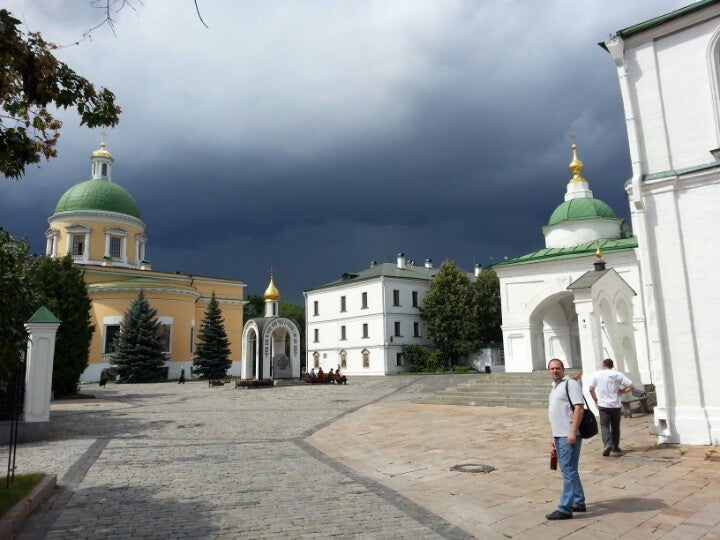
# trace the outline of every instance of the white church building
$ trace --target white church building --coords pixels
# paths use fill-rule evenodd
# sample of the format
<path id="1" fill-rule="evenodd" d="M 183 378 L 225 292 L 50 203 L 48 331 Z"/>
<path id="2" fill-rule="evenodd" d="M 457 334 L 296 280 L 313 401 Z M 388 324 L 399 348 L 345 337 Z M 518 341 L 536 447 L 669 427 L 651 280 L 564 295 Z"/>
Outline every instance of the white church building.
<path id="1" fill-rule="evenodd" d="M 620 31 L 602 44 L 616 65 L 624 107 L 633 175 L 625 184 L 631 211 L 632 237 L 626 237 L 610 208 L 593 199 L 587 182 L 577 178 L 575 158 L 565 198 L 543 229 L 547 248 L 495 266 L 501 282 L 506 371 L 542 370 L 547 359 L 557 356 L 589 373 L 599 368 L 603 357 L 610 357 L 636 381 L 655 384 L 657 399 L 653 422 L 660 442 L 720 445 L 720 361 L 720 324 L 714 311 L 720 303 L 720 290 L 715 273 L 720 264 L 720 243 L 716 234 L 720 227 L 720 0 L 705 0 Z M 602 275 L 589 268 L 598 246 L 607 266 Z"/>

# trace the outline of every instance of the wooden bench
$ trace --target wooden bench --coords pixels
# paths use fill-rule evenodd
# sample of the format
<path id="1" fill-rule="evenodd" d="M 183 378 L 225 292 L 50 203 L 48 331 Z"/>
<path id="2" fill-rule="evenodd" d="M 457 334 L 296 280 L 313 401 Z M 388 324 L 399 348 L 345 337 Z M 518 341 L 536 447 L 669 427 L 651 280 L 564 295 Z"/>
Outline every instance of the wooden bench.
<path id="1" fill-rule="evenodd" d="M 655 396 L 654 392 L 633 392 L 633 397 L 630 399 L 622 401 L 622 405 L 623 417 L 632 418 L 633 412 L 633 404 L 639 404 L 639 410 L 646 414 L 650 414 L 655 403 Z"/>

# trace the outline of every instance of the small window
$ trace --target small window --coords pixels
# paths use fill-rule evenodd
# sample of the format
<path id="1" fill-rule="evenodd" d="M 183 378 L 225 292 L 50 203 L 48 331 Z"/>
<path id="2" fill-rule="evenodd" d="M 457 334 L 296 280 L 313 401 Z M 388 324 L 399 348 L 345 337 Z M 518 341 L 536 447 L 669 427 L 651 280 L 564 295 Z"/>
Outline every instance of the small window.
<path id="1" fill-rule="evenodd" d="M 85 234 L 74 234 L 72 237 L 72 256 L 80 256 L 84 255 L 84 248 Z"/>
<path id="2" fill-rule="evenodd" d="M 167 324 L 160 324 L 158 327 L 158 336 L 162 345 L 163 352 L 167 353 L 171 353 L 171 336 L 172 326 Z"/>
<path id="3" fill-rule="evenodd" d="M 403 366 L 405 365 L 404 358 L 404 354 L 401 352 L 397 353 L 396 354 L 396 366 Z"/>
<path id="4" fill-rule="evenodd" d="M 369 337 L 368 330 L 368 325 L 367 323 L 363 323 L 362 328 L 362 336 L 363 338 L 367 338 Z"/>
<path id="5" fill-rule="evenodd" d="M 418 300 L 418 291 L 412 291 L 412 307 L 419 307 Z"/>
<path id="6" fill-rule="evenodd" d="M 189 349 L 191 354 L 195 352 L 194 333 L 195 329 L 194 326 L 191 326 L 190 331 L 190 345 Z"/>
<path id="7" fill-rule="evenodd" d="M 369 352 L 365 348 L 362 352 L 362 358 L 363 368 L 368 368 L 370 367 L 369 356 Z"/>
<path id="8" fill-rule="evenodd" d="M 109 254 L 111 258 L 116 259 L 121 259 L 121 252 L 122 238 L 113 236 L 110 239 L 110 252 Z"/>
<path id="9" fill-rule="evenodd" d="M 103 163 L 101 167 L 101 173 L 102 177 L 107 177 L 108 173 L 108 165 L 105 163 Z"/>
<path id="10" fill-rule="evenodd" d="M 114 353 L 116 350 L 116 339 L 119 335 L 120 331 L 120 325 L 105 325 L 103 352 L 107 354 L 110 353 Z"/>
<path id="11" fill-rule="evenodd" d="M 319 340 L 319 329 L 314 329 L 314 342 L 318 342 Z"/>
<path id="12" fill-rule="evenodd" d="M 314 368 L 316 368 L 316 369 L 320 367 L 320 361 L 319 363 L 320 358 L 320 354 L 317 352 L 316 351 L 313 355 L 314 363 Z"/>
<path id="13" fill-rule="evenodd" d="M 421 337 L 420 330 L 420 323 L 418 322 L 413 322 L 413 336 L 416 337 Z"/>
<path id="14" fill-rule="evenodd" d="M 345 296 L 341 296 L 340 299 L 340 311 L 342 312 L 346 312 L 346 298 Z"/>
<path id="15" fill-rule="evenodd" d="M 344 369 L 347 367 L 347 355 L 346 351 L 341 351 L 340 356 L 340 367 Z"/>
<path id="16" fill-rule="evenodd" d="M 401 324 L 399 321 L 395 321 L 394 324 L 394 336 L 396 337 L 400 337 L 401 335 Z"/>
<path id="17" fill-rule="evenodd" d="M 341 326 L 340 339 L 342 340 L 346 340 L 346 326 L 344 325 Z"/>
<path id="18" fill-rule="evenodd" d="M 319 315 L 319 303 L 318 301 L 314 301 L 313 305 L 314 311 L 313 313 L 315 317 Z"/>
<path id="19" fill-rule="evenodd" d="M 368 308 L 368 305 L 367 292 L 362 292 L 361 301 L 361 307 L 364 309 Z"/>
<path id="20" fill-rule="evenodd" d="M 400 291 L 396 289 L 394 290 L 393 291 L 393 306 L 400 306 Z"/>

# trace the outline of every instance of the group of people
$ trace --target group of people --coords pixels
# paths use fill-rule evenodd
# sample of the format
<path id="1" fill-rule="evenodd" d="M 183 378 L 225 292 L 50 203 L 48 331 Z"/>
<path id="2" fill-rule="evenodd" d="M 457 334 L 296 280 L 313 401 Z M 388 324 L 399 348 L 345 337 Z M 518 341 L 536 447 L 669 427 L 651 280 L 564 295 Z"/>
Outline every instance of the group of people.
<path id="1" fill-rule="evenodd" d="M 586 503 L 583 487 L 579 476 L 578 469 L 582 439 L 579 434 L 579 426 L 584 413 L 585 405 L 581 384 L 577 379 L 565 375 L 565 368 L 562 361 L 555 358 L 548 361 L 548 370 L 553 381 L 552 389 L 550 393 L 548 414 L 552 432 L 552 450 L 556 452 L 558 462 L 563 478 L 563 486 L 560 501 L 556 510 L 545 517 L 549 520 L 560 520 L 573 518 L 573 512 L 586 512 Z M 620 372 L 614 369 L 614 361 L 606 358 L 603 362 L 603 369 L 593 374 L 589 384 L 589 392 L 599 410 L 603 450 L 602 455 L 606 457 L 612 453 L 617 456 L 623 455 L 619 444 L 620 436 L 621 396 L 635 389 L 633 382 Z"/>
<path id="2" fill-rule="evenodd" d="M 308 377 L 312 379 L 332 381 L 338 384 L 347 384 L 347 377 L 340 372 L 340 366 L 334 371 L 332 367 L 327 374 L 322 370 L 322 367 L 319 367 L 317 373 L 313 367 L 308 373 Z"/>

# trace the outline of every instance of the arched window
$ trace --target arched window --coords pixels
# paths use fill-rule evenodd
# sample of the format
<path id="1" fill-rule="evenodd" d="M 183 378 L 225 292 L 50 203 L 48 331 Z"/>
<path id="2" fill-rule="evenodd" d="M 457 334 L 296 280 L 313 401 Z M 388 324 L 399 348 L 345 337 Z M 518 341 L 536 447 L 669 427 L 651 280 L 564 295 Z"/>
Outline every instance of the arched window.
<path id="1" fill-rule="evenodd" d="M 313 353 L 314 364 L 314 368 L 316 368 L 316 369 L 320 367 L 320 355 L 318 352 L 314 352 L 316 353 Z"/>
<path id="2" fill-rule="evenodd" d="M 363 349 L 362 353 L 362 360 L 363 368 L 370 368 L 369 352 L 367 349 Z"/>
<path id="3" fill-rule="evenodd" d="M 345 350 L 341 351 L 339 355 L 340 361 L 340 367 L 344 369 L 347 367 L 347 353 Z"/>
<path id="4" fill-rule="evenodd" d="M 101 167 L 101 176 L 103 177 L 107 177 L 108 175 L 108 167 L 107 163 L 103 163 Z"/>

